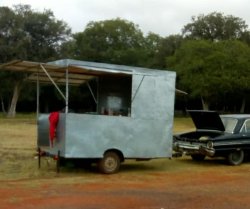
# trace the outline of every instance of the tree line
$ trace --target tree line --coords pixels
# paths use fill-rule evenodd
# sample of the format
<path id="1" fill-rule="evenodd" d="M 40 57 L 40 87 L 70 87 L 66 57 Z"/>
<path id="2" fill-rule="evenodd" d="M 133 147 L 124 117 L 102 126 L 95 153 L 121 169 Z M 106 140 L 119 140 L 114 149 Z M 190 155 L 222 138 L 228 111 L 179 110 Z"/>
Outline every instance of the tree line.
<path id="1" fill-rule="evenodd" d="M 247 23 L 240 18 L 217 12 L 192 17 L 191 22 L 183 26 L 180 34 L 175 34 L 164 37 L 151 32 L 145 35 L 137 25 L 130 21 L 118 18 L 109 20 L 89 22 L 82 32 L 72 33 L 68 24 L 55 18 L 53 12 L 47 9 L 42 12 L 35 11 L 28 5 L 16 5 L 11 8 L 7 7 L 0 7 L 0 64 L 17 59 L 42 62 L 52 61 L 58 59 L 68 58 L 89 61 L 117 64 L 176 71 L 177 75 L 176 87 L 187 92 L 188 96 L 176 96 L 176 109 L 213 109 L 225 112 L 249 112 L 250 108 L 247 108 L 250 82 L 248 76 L 250 72 L 250 34 Z M 25 82 L 25 75 L 16 73 L 0 72 L 0 90 L 1 110 L 13 118 L 17 110 L 33 111 L 31 103 L 35 104 L 35 88 Z M 51 92 L 50 86 L 44 89 Z"/>

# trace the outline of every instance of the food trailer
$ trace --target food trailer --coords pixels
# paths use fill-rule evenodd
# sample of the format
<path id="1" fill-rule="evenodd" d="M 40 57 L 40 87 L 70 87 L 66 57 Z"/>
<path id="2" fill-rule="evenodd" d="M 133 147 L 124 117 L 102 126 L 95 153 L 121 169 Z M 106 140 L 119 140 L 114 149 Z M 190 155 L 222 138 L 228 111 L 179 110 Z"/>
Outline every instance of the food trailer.
<path id="1" fill-rule="evenodd" d="M 28 73 L 27 81 L 37 82 L 37 121 L 38 127 L 37 138 L 37 147 L 40 153 L 44 153 L 59 159 L 87 159 L 98 164 L 100 171 L 108 174 L 118 172 L 121 163 L 126 159 L 147 160 L 155 158 L 172 158 L 172 134 L 174 110 L 175 90 L 175 83 L 176 73 L 169 71 L 117 65 L 64 59 L 48 63 L 43 63 L 24 61 L 15 61 L 1 65 L 0 70 L 7 70 Z M 40 111 L 40 102 L 46 98 L 41 98 L 40 93 L 43 83 L 50 83 L 55 87 L 63 101 L 64 111 L 57 110 L 59 115 L 52 146 L 49 132 L 51 127 L 49 121 L 50 113 Z M 86 90 L 82 94 L 86 95 L 82 101 L 78 102 L 77 109 L 72 109 L 70 98 L 71 88 L 82 90 Z M 86 88 L 79 88 L 84 85 Z"/>

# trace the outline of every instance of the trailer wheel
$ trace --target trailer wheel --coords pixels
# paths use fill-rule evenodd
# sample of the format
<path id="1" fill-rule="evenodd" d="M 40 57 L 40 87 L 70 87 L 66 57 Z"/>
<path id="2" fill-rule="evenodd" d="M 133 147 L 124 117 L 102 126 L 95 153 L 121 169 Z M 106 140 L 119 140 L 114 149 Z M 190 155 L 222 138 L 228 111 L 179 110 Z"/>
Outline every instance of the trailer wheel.
<path id="1" fill-rule="evenodd" d="M 98 162 L 98 165 L 100 172 L 107 174 L 111 174 L 115 173 L 119 171 L 120 165 L 121 160 L 119 156 L 116 152 L 111 151 L 106 153 L 105 153 L 103 158 Z"/>
<path id="2" fill-rule="evenodd" d="M 234 150 L 236 151 L 232 151 L 228 156 L 228 161 L 230 165 L 239 165 L 243 162 L 244 158 L 244 151 L 242 150 Z"/>

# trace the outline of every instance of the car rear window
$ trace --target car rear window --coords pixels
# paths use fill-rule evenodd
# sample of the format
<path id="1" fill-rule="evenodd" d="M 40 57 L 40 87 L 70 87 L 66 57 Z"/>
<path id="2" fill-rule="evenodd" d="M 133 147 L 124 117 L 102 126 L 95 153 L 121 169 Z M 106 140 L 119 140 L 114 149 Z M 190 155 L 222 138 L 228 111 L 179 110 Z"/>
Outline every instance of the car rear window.
<path id="1" fill-rule="evenodd" d="M 225 128 L 225 132 L 229 133 L 233 133 L 235 129 L 236 125 L 238 121 L 237 119 L 233 118 L 225 117 L 221 117 L 222 122 Z"/>

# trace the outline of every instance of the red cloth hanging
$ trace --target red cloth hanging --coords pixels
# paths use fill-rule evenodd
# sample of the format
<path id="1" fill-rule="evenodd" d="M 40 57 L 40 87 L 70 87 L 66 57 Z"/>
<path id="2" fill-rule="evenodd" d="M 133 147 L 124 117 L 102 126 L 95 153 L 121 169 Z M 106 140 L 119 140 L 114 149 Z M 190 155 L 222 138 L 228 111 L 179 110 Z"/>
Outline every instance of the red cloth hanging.
<path id="1" fill-rule="evenodd" d="M 50 126 L 49 127 L 50 131 L 49 134 L 51 144 L 53 147 L 53 142 L 54 142 L 56 135 L 56 130 L 59 119 L 59 112 L 52 112 L 51 114 L 50 112 L 49 119 Z"/>

